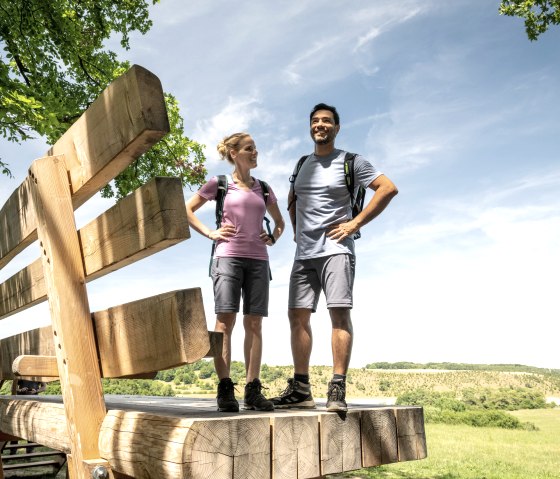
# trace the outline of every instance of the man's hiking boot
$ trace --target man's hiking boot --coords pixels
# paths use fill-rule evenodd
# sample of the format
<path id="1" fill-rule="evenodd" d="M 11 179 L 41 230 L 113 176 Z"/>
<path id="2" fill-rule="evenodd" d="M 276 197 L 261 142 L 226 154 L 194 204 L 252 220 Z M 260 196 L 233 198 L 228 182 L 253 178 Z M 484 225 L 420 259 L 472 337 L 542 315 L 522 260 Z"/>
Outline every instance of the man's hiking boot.
<path id="1" fill-rule="evenodd" d="M 327 396 L 327 400 L 326 407 L 327 411 L 333 411 L 346 412 L 348 408 L 345 399 L 345 395 L 346 385 L 343 380 L 333 380 L 329 382 Z"/>
<path id="2" fill-rule="evenodd" d="M 293 378 L 288 378 L 288 385 L 281 395 L 271 399 L 275 408 L 280 409 L 293 408 L 312 409 L 316 407 L 311 391 L 311 385 L 297 381 Z"/>
<path id="3" fill-rule="evenodd" d="M 274 409 L 274 405 L 272 401 L 266 399 L 262 392 L 263 387 L 259 379 L 255 378 L 250 382 L 246 384 L 245 389 L 245 394 L 244 399 L 245 405 L 245 409 L 251 410 L 266 411 L 271 411 Z"/>
<path id="4" fill-rule="evenodd" d="M 218 411 L 223 412 L 239 412 L 239 405 L 234 393 L 235 391 L 234 387 L 236 384 L 232 382 L 231 378 L 224 378 L 220 380 L 218 386 L 217 403 L 218 407 Z"/>

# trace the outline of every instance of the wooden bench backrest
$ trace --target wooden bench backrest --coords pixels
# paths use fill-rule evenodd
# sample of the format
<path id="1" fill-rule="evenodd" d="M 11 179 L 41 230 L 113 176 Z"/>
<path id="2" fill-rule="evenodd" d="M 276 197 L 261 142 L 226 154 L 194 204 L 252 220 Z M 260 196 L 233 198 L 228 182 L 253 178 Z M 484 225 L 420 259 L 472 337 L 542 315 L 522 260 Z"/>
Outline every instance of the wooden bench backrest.
<path id="1" fill-rule="evenodd" d="M 180 180 L 175 178 L 156 178 L 77 231 L 74 218 L 74 211 L 165 135 L 169 129 L 162 88 L 157 77 L 142 67 L 135 66 L 111 84 L 48 152 L 47 156 L 32 162 L 28 176 L 10 197 L 0 211 L 0 269 L 31 243 L 38 240 L 40 257 L 0 285 L 0 320 L 48 299 L 52 326 L 30 331 L 0 341 L 0 379 L 60 377 L 72 451 L 71 471 L 78 477 L 87 477 L 96 464 L 107 464 L 99 456 L 97 440 L 100 425 L 106 413 L 100 377 L 132 377 L 196 361 L 208 353 L 210 342 L 199 288 L 171 292 L 92 313 L 88 304 L 86 283 L 188 238 L 189 232 Z"/>

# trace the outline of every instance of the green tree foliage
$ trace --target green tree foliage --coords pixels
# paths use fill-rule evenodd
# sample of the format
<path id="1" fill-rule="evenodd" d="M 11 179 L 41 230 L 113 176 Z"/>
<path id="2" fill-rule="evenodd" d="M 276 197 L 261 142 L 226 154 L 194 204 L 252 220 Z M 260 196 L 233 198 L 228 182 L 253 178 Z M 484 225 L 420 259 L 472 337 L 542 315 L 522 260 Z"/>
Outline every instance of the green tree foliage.
<path id="1" fill-rule="evenodd" d="M 261 373 L 260 378 L 263 383 L 270 383 L 278 379 L 283 379 L 286 377 L 284 371 L 277 367 L 271 367 L 264 363 L 261 368 Z"/>
<path id="2" fill-rule="evenodd" d="M 207 379 L 211 377 L 213 375 L 215 375 L 215 371 L 213 363 L 209 361 L 201 361 L 201 366 L 199 370 L 199 376 L 198 374 L 199 379 Z"/>
<path id="3" fill-rule="evenodd" d="M 174 396 L 173 390 L 170 386 L 157 381 L 149 380 L 115 379 L 102 379 L 103 394 L 127 395 L 158 396 L 165 396 L 167 397 Z M 60 381 L 55 381 L 47 384 L 46 395 L 62 395 Z"/>
<path id="4" fill-rule="evenodd" d="M 465 390 L 458 398 L 454 392 L 438 392 L 421 389 L 412 390 L 398 397 L 397 403 L 402 404 L 430 406 L 440 409 L 463 411 L 467 409 L 507 410 L 534 409 L 553 407 L 552 403 L 548 405 L 542 393 L 526 388 L 472 389 Z"/>
<path id="5" fill-rule="evenodd" d="M 407 392 L 397 398 L 397 404 L 404 405 L 418 405 L 424 407 L 426 421 L 431 423 L 462 424 L 478 427 L 496 427 L 508 429 L 522 429 L 535 430 L 534 425 L 521 423 L 518 419 L 504 412 L 523 409 L 536 409 L 553 407 L 547 404 L 543 395 L 526 388 L 501 388 L 497 390 L 484 389 L 480 390 L 471 389 L 464 392 L 459 399 L 453 392 L 438 392 L 419 389 Z"/>
<path id="6" fill-rule="evenodd" d="M 463 424 L 475 427 L 495 427 L 505 429 L 517 429 L 536 430 L 536 427 L 530 423 L 523 423 L 518 419 L 510 414 L 497 410 L 471 410 L 458 412 L 450 410 L 427 409 L 425 412 L 425 420 L 430 423 L 457 424 Z"/>
<path id="7" fill-rule="evenodd" d="M 401 370 L 409 369 L 414 370 L 422 369 L 437 370 L 478 371 L 518 372 L 532 373 L 560 377 L 560 369 L 554 369 L 540 368 L 518 364 L 479 364 L 457 363 L 445 362 L 437 363 L 433 362 L 427 363 L 399 362 L 390 363 L 388 362 L 375 362 L 366 364 L 365 369 Z"/>
<path id="8" fill-rule="evenodd" d="M 152 25 L 148 10 L 149 0 L 51 0 L 0 0 L 0 108 L 0 135 L 9 141 L 20 142 L 30 138 L 35 133 L 54 143 L 83 112 L 107 85 L 129 68 L 129 63 L 118 60 L 116 54 L 103 46 L 112 35 L 119 37 L 122 48 L 129 49 L 129 32 L 136 31 L 145 34 Z M 185 185 L 203 183 L 205 174 L 202 146 L 184 136 L 183 125 L 177 102 L 173 96 L 165 95 L 170 119 L 171 131 L 161 143 L 121 174 L 112 187 L 105 188 L 103 195 L 120 198 L 153 176 L 179 176 Z M 7 176 L 11 174 L 7 164 L 0 159 L 0 171 Z M 151 0 L 153 5 L 160 0 Z"/>
<path id="9" fill-rule="evenodd" d="M 103 197 L 116 197 L 118 200 L 139 187 L 155 176 L 172 176 L 180 178 L 183 186 L 192 185 L 200 185 L 204 182 L 206 171 L 204 165 L 205 159 L 202 145 L 190 139 L 184 135 L 183 119 L 180 114 L 177 100 L 170 94 L 166 93 L 165 98 L 170 126 L 170 132 L 158 143 L 115 178 L 114 182 L 106 186 L 101 193 Z"/>
<path id="10" fill-rule="evenodd" d="M 546 32 L 550 25 L 560 25 L 560 0 L 502 0 L 499 9 L 499 13 L 503 15 L 519 17 L 525 19 L 525 27 L 528 38 L 532 41 L 537 40 L 540 34 Z"/>

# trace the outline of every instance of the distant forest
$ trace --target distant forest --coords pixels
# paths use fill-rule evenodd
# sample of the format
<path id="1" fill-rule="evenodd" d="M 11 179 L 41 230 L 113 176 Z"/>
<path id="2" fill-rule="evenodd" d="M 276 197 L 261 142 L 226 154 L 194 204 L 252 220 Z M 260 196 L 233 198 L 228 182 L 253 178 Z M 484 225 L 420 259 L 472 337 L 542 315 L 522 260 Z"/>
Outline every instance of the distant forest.
<path id="1" fill-rule="evenodd" d="M 400 362 L 374 362 L 364 366 L 368 369 L 399 370 L 425 369 L 444 370 L 458 370 L 481 371 L 519 372 L 542 374 L 560 374 L 560 369 L 540 368 L 518 364 L 473 364 L 445 362 L 439 363 L 432 362 L 428 363 Z"/>

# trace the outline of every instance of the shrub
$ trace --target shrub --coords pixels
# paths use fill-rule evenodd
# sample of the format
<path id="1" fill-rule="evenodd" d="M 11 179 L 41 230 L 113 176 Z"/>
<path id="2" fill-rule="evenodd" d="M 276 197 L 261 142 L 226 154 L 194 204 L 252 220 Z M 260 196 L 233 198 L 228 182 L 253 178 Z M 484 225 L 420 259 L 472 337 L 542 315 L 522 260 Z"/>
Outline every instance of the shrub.
<path id="1" fill-rule="evenodd" d="M 508 429 L 519 429 L 538 430 L 533 424 L 520 422 L 517 418 L 503 411 L 477 410 L 459 411 L 443 410 L 431 407 L 429 407 L 424 410 L 426 422 L 432 423 L 455 424 L 462 424 L 477 427 L 494 427 Z"/>

